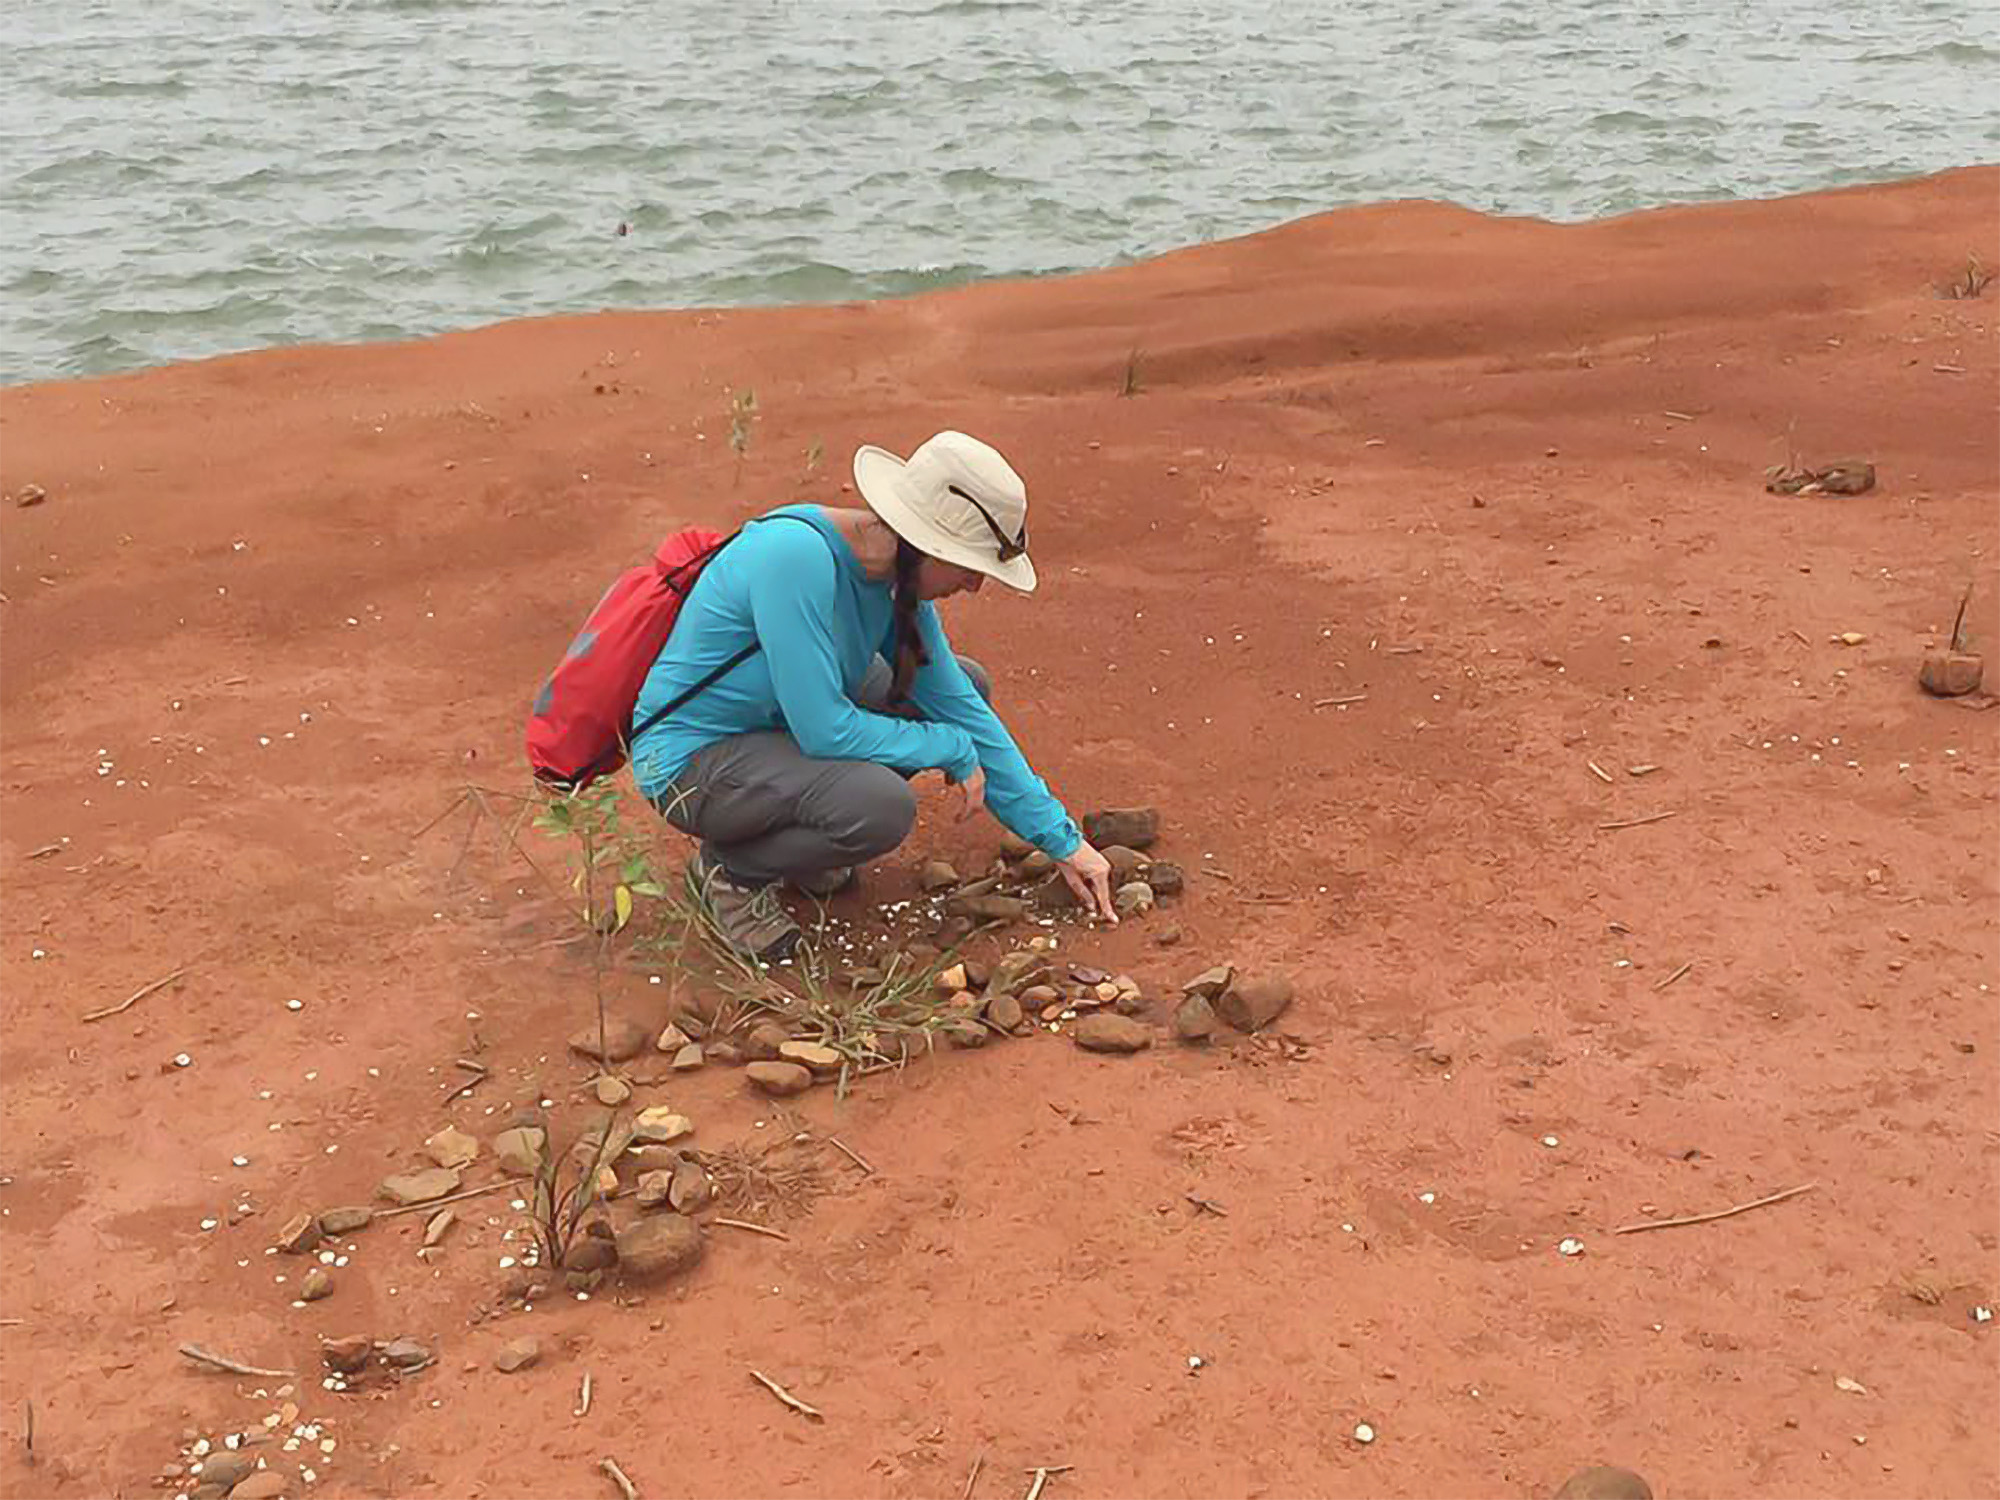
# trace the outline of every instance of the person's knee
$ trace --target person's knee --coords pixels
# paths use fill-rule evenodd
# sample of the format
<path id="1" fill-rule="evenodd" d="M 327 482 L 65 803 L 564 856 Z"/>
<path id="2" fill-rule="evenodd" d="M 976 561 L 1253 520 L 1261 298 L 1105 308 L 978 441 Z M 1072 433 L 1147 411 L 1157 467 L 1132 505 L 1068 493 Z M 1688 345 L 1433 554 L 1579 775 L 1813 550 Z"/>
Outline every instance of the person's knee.
<path id="1" fill-rule="evenodd" d="M 909 835 L 917 818 L 917 798 L 910 784 L 895 771 L 877 764 L 856 765 L 842 781 L 840 826 L 835 832 L 856 863 L 879 856 L 899 847 Z"/>
<path id="2" fill-rule="evenodd" d="M 983 665 L 971 657 L 961 655 L 957 658 L 960 667 L 983 699 L 989 704 L 993 701 L 993 683 L 991 675 Z"/>

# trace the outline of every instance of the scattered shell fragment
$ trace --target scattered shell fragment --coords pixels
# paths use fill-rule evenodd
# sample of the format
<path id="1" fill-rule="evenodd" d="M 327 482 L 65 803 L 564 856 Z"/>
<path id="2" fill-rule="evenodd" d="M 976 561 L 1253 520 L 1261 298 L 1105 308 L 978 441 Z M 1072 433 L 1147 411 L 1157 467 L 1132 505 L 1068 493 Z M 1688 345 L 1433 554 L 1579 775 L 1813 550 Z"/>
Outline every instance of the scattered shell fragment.
<path id="1" fill-rule="evenodd" d="M 1572 1237 L 1563 1239 L 1557 1246 L 1558 1252 L 1565 1256 L 1573 1257 L 1581 1254 L 1584 1249 L 1583 1242 Z"/>

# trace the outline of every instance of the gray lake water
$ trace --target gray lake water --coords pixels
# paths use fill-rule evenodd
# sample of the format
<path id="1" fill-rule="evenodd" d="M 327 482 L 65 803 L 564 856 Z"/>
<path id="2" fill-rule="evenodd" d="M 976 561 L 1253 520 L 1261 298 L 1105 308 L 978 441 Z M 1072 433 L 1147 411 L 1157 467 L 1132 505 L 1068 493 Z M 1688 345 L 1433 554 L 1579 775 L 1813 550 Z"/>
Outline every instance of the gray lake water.
<path id="1" fill-rule="evenodd" d="M 6 0 L 0 31 L 9 71 L 0 95 L 0 382 L 82 375 L 269 344 L 377 339 L 556 311 L 882 297 L 968 280 L 1103 266 L 1361 201 L 1430 196 L 1489 210 L 1577 219 L 1677 201 L 1787 193 L 2000 159 L 2000 2 L 1890 0 L 1876 8 L 1808 0 L 1686 0 L 1671 6 L 1595 0 L 1287 0 L 656 0 Z"/>

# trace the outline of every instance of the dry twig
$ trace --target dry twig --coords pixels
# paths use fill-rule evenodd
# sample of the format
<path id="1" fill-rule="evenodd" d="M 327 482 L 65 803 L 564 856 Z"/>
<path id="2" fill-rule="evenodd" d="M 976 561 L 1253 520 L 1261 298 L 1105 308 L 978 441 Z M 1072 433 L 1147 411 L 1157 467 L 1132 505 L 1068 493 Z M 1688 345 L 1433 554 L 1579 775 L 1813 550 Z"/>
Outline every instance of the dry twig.
<path id="1" fill-rule="evenodd" d="M 786 1406 L 815 1421 L 824 1421 L 824 1414 L 816 1408 L 794 1396 L 783 1387 L 759 1371 L 752 1368 L 749 1372 L 754 1379 L 762 1385 Z"/>
<path id="2" fill-rule="evenodd" d="M 616 1484 L 624 1500 L 638 1500 L 638 1491 L 614 1458 L 608 1456 L 600 1460 L 599 1468 Z"/>
<path id="3" fill-rule="evenodd" d="M 531 1182 L 529 1178 L 508 1178 L 476 1188 L 419 1203 L 381 1210 L 374 1213 L 374 1219 L 383 1219 L 409 1213 L 429 1211 L 472 1198 Z"/>
<path id="4" fill-rule="evenodd" d="M 971 1500 L 978 1478 L 983 1468 L 984 1458 L 983 1453 L 976 1456 L 962 1492 L 961 1500 Z"/>
<path id="5" fill-rule="evenodd" d="M 1346 706 L 1367 701 L 1368 695 L 1366 693 L 1317 700 L 1311 705 L 1315 709 L 1336 706 Z"/>
<path id="6" fill-rule="evenodd" d="M 828 1137 L 828 1142 L 845 1155 L 856 1165 L 866 1173 L 872 1176 L 875 1170 L 868 1161 L 837 1138 Z"/>
<path id="7" fill-rule="evenodd" d="M 242 1376 L 272 1378 L 294 1378 L 294 1372 L 250 1366 L 215 1354 L 192 1344 L 181 1344 L 178 1349 L 182 1355 L 196 1362 L 224 1372 Z"/>
<path id="8" fill-rule="evenodd" d="M 1612 784 L 1614 779 L 1611 775 L 1594 761 L 1586 761 L 1589 770 L 1602 781 L 1607 784 Z"/>
<path id="9" fill-rule="evenodd" d="M 728 1227 L 784 1241 L 789 1241 L 789 1236 L 781 1231 L 746 1221 L 729 1218 L 718 1217 L 712 1221 L 717 1227 Z"/>
<path id="10" fill-rule="evenodd" d="M 1670 810 L 1637 818 L 1601 823 L 1599 827 L 1601 831 L 1612 831 L 1643 826 L 1659 822 L 1676 816 L 1678 810 Z"/>
<path id="11" fill-rule="evenodd" d="M 182 977 L 186 972 L 185 968 L 178 968 L 172 972 L 143 986 L 122 1002 L 106 1008 L 83 1015 L 80 1020 L 87 1023 L 101 1020 L 121 1013 L 151 994 Z"/>
<path id="12" fill-rule="evenodd" d="M 1664 990 L 1689 973 L 1694 966 L 1694 961 L 1690 960 L 1682 964 L 1675 970 L 1656 983 L 1654 987 L 1656 991 Z"/>
<path id="13" fill-rule="evenodd" d="M 469 1072 L 474 1076 L 445 1097 L 442 1103 L 448 1105 L 468 1094 L 488 1078 L 488 1071 L 483 1065 L 464 1059 L 455 1059 L 455 1065 Z"/>
<path id="14" fill-rule="evenodd" d="M 1073 1466 L 1067 1465 L 1039 1466 L 1029 1472 L 1035 1476 L 1025 1500 L 1039 1500 L 1049 1478 L 1070 1471 Z"/>
<path id="15" fill-rule="evenodd" d="M 593 1390 L 593 1379 L 591 1373 L 587 1371 L 582 1374 L 579 1402 L 573 1412 L 573 1416 L 580 1419 L 588 1415 L 591 1407 Z"/>
<path id="16" fill-rule="evenodd" d="M 1649 1221 L 1618 1227 L 1613 1232 L 1619 1235 L 1658 1229 L 1696 1225 L 1729 1218 L 1755 1209 L 1775 1204 L 1811 1191 L 1817 1184 L 1808 1183 L 1781 1191 L 1763 1198 L 1711 1213 L 1678 1218 Z"/>

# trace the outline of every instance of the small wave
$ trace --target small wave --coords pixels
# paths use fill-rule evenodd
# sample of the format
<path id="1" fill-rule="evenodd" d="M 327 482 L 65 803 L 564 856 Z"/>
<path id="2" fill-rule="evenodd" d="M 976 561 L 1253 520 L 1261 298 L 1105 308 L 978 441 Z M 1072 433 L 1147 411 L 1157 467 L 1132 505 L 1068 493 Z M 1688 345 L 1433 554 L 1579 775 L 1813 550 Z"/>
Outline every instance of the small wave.
<path id="1" fill-rule="evenodd" d="M 942 2 L 926 8 L 902 11 L 894 13 L 904 17 L 933 17 L 1015 12 L 1030 12 L 1042 10 L 1043 6 L 1021 0 L 942 0 Z"/>
<path id="2" fill-rule="evenodd" d="M 161 79 L 100 79 L 72 84 L 60 90 L 63 96 L 73 98 L 161 98 L 186 96 L 190 91 L 188 84 L 177 75 Z"/>
<path id="3" fill-rule="evenodd" d="M 1895 52 L 1878 51 L 1862 54 L 1857 60 L 1861 65 L 1918 64 L 1931 60 L 1959 64 L 1985 64 L 2000 61 L 2000 48 L 1961 39 L 1948 39 L 1929 47 Z"/>

